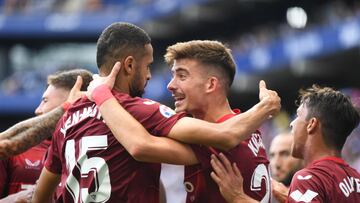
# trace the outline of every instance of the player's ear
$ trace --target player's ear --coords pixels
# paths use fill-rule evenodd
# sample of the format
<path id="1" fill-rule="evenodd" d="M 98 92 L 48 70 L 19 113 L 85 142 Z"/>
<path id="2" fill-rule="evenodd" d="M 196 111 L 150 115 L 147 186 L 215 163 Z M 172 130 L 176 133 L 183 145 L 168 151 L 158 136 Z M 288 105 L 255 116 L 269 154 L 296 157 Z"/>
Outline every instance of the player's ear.
<path id="1" fill-rule="evenodd" d="M 207 79 L 206 86 L 206 92 L 212 92 L 218 87 L 219 83 L 220 82 L 218 78 L 213 76 L 211 76 Z"/>
<path id="2" fill-rule="evenodd" d="M 124 73 L 130 74 L 134 71 L 133 69 L 135 61 L 134 57 L 132 56 L 127 56 L 124 60 L 123 67 L 124 71 L 126 72 Z"/>
<path id="3" fill-rule="evenodd" d="M 319 118 L 313 117 L 312 118 L 311 117 L 307 126 L 307 130 L 308 134 L 313 134 L 320 126 L 320 121 L 317 119 Z"/>

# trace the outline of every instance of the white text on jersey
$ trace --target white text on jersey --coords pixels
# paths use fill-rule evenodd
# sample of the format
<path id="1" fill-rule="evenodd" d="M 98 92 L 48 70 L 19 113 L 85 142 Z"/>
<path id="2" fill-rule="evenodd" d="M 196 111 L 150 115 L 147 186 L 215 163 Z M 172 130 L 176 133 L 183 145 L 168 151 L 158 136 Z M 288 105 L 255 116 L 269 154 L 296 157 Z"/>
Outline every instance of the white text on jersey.
<path id="1" fill-rule="evenodd" d="M 95 117 L 95 115 L 97 119 L 100 120 L 101 116 L 100 112 L 98 110 L 96 105 L 95 104 L 90 107 L 86 107 L 81 110 L 75 112 L 67 118 L 67 119 L 60 131 L 64 136 L 65 138 L 66 134 L 66 131 L 73 126 L 85 119 L 89 117 Z"/>
<path id="2" fill-rule="evenodd" d="M 260 148 L 264 148 L 265 149 L 264 145 L 263 144 L 262 139 L 259 133 L 253 133 L 250 140 L 249 141 L 248 146 L 253 153 L 255 157 L 256 156 L 257 156 L 260 149 Z"/>
<path id="3" fill-rule="evenodd" d="M 352 177 L 347 176 L 347 177 L 343 179 L 343 181 L 339 183 L 339 187 L 340 189 L 346 197 L 349 197 L 350 194 L 356 190 L 357 193 L 360 193 L 360 179 Z"/>

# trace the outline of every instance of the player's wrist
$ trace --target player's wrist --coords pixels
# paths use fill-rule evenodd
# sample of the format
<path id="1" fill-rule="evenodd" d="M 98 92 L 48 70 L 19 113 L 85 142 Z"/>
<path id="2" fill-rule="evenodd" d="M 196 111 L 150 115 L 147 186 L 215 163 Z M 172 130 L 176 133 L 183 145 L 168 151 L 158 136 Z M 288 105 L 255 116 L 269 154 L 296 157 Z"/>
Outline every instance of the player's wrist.
<path id="1" fill-rule="evenodd" d="M 96 104 L 97 106 L 101 106 L 104 102 L 112 98 L 114 98 L 114 96 L 111 91 L 110 87 L 104 84 L 102 84 L 94 89 L 91 96 L 92 96 L 92 98 Z"/>

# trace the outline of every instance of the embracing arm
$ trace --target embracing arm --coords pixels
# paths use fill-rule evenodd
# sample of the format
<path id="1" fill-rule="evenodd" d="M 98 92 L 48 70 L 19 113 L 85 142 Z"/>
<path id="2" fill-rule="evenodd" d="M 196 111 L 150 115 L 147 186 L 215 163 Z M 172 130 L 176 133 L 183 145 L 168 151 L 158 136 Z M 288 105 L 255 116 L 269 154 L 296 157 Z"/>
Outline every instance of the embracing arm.
<path id="1" fill-rule="evenodd" d="M 187 143 L 198 144 L 202 144 L 226 150 L 231 149 L 247 138 L 260 127 L 262 123 L 279 110 L 280 106 L 279 97 L 275 94 L 270 98 L 263 99 L 247 111 L 236 116 L 221 123 L 210 123 L 197 119 L 186 117 L 181 119 L 174 125 L 169 134 L 168 137 Z"/>
<path id="2" fill-rule="evenodd" d="M 62 107 L 57 107 L 57 108 L 48 113 L 44 114 L 40 116 L 34 117 L 21 122 L 13 126 L 4 132 L 0 133 L 0 160 L 14 155 L 19 154 L 36 145 L 47 138 L 51 135 L 59 119 L 63 115 L 64 111 Z"/>
<path id="3" fill-rule="evenodd" d="M 99 109 L 106 124 L 109 127 L 116 138 L 136 160 L 145 162 L 164 163 L 184 165 L 191 165 L 198 162 L 191 148 L 184 144 L 165 137 L 158 137 L 150 135 L 146 129 L 132 116 L 124 109 L 123 109 L 115 98 L 110 98 L 100 105 Z"/>
<path id="4" fill-rule="evenodd" d="M 44 167 L 40 175 L 40 177 L 35 189 L 34 196 L 33 194 L 32 201 L 34 203 L 38 203 L 49 202 L 49 200 L 53 197 L 53 193 L 54 193 L 57 186 L 59 185 L 61 176 L 58 174 L 53 173 L 48 170 Z"/>
<path id="5" fill-rule="evenodd" d="M 80 90 L 82 83 L 82 78 L 78 76 L 77 80 L 70 92 L 66 102 L 62 106 L 55 109 L 47 113 L 40 116 L 34 117 L 21 122 L 11 127 L 7 130 L 0 133 L 0 159 L 4 159 L 14 155 L 19 154 L 36 145 L 50 136 L 53 132 L 58 121 L 64 113 L 64 109 L 67 109 L 70 105 L 84 94 Z"/>

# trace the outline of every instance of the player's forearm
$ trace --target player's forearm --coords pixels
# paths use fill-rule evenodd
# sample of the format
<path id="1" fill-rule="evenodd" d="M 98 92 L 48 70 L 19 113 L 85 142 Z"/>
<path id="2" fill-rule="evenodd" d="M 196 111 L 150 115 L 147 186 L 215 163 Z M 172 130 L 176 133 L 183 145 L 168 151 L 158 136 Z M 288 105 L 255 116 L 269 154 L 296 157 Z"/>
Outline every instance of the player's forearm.
<path id="1" fill-rule="evenodd" d="M 60 181 L 60 175 L 51 172 L 44 167 L 40 175 L 40 177 L 37 185 L 36 186 L 35 191 L 32 198 L 32 203 L 38 203 L 49 202 L 53 196 L 53 194 Z"/>
<path id="2" fill-rule="evenodd" d="M 190 165 L 198 162 L 190 147 L 165 137 L 157 137 L 150 135 L 144 127 L 131 115 L 118 103 L 116 99 L 112 98 L 104 102 L 99 108 L 101 114 L 107 126 L 109 127 L 116 138 L 124 147 L 134 159 L 144 162 L 177 164 L 182 165 Z"/>
<path id="3" fill-rule="evenodd" d="M 143 126 L 124 109 L 118 102 L 115 98 L 111 98 L 104 102 L 99 108 L 101 114 L 106 124 L 110 129 L 115 137 L 125 148 L 130 154 L 137 152 L 139 146 L 143 146 L 147 141 L 148 133 Z"/>
<path id="4" fill-rule="evenodd" d="M 21 153 L 25 151 L 31 147 L 37 145 L 42 141 L 47 138 L 52 134 L 59 119 L 63 115 L 64 111 L 62 107 L 59 107 L 46 114 L 29 119 L 21 122 L 17 124 L 5 131 L 0 134 L 0 160 L 8 157 L 14 155 Z"/>
<path id="5" fill-rule="evenodd" d="M 260 102 L 252 107 L 252 108 L 245 112 L 233 117 L 232 119 L 229 119 L 222 123 L 220 129 L 222 130 L 221 134 L 224 135 L 222 143 L 224 149 L 230 149 L 238 145 L 242 141 L 250 137 L 252 133 L 256 131 L 269 117 L 273 112 L 273 110 L 269 104 L 265 102 Z"/>

